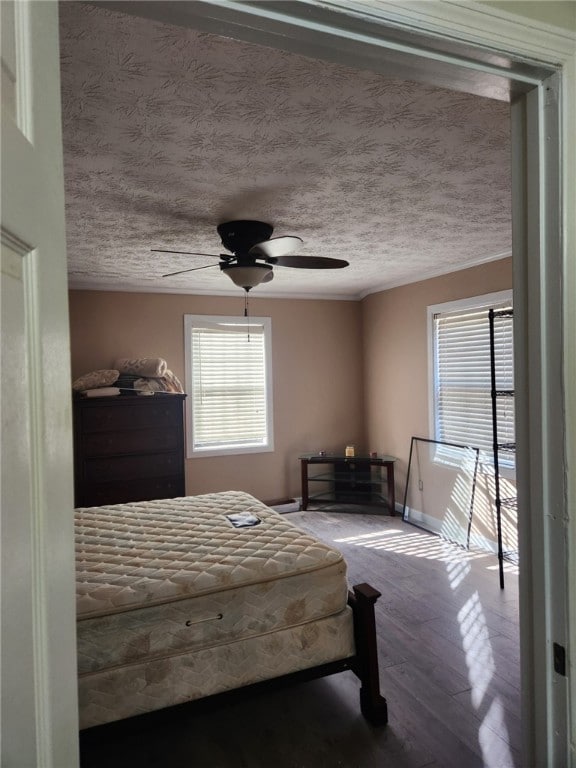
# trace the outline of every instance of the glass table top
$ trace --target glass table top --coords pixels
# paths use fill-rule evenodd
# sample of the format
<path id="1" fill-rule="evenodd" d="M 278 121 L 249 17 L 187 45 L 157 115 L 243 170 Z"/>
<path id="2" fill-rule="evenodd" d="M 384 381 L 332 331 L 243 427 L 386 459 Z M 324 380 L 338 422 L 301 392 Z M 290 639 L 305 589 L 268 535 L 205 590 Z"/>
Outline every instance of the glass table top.
<path id="1" fill-rule="evenodd" d="M 333 452 L 318 452 L 304 453 L 299 456 L 300 459 L 319 462 L 324 461 L 328 462 L 335 461 L 355 461 L 353 460 L 393 462 L 397 460 L 396 457 L 376 452 L 360 451 L 355 450 L 354 455 L 346 455 L 345 451 Z"/>

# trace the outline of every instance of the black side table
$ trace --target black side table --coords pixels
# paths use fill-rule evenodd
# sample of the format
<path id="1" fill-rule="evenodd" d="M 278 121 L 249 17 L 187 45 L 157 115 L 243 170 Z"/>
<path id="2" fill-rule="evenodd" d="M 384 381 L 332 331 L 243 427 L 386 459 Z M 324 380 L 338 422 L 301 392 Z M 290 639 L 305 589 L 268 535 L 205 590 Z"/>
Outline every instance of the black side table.
<path id="1" fill-rule="evenodd" d="M 397 458 L 386 455 L 375 455 L 363 454 L 352 457 L 341 454 L 304 454 L 299 457 L 301 464 L 302 509 L 306 510 L 311 499 L 328 503 L 350 502 L 355 503 L 385 503 L 391 515 L 395 516 L 394 464 Z M 372 472 L 372 467 L 386 467 L 386 497 L 382 492 L 382 476 L 375 477 Z M 310 493 L 310 484 L 316 482 L 329 485 L 329 489 L 325 489 L 317 493 Z M 323 465 L 328 471 L 309 476 L 309 465 Z"/>

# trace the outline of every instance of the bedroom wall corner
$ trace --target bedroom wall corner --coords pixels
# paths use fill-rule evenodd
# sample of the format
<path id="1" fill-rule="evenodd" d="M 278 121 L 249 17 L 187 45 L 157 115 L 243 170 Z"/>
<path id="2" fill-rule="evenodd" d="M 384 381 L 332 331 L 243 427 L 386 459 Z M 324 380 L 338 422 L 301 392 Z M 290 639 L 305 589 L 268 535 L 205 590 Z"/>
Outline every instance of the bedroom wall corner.
<path id="1" fill-rule="evenodd" d="M 254 296 L 251 300 L 251 314 L 272 317 L 272 329 L 275 451 L 268 453 L 186 460 L 186 493 L 190 495 L 225 490 L 244 490 L 265 501 L 300 496 L 299 453 L 317 450 L 337 450 L 352 442 L 360 445 L 365 443 L 361 319 L 361 302 L 324 300 L 259 299 Z M 234 297 L 71 290 L 70 296 L 72 378 L 100 368 L 109 368 L 117 357 L 164 357 L 169 367 L 184 384 L 184 344 L 183 315 L 190 314 L 242 315 L 243 296 Z"/>
<path id="2" fill-rule="evenodd" d="M 411 440 L 411 436 L 434 437 L 429 434 L 427 308 L 431 305 L 466 298 L 512 288 L 512 259 L 506 258 L 468 269 L 369 295 L 362 301 L 365 398 L 367 438 L 373 449 L 398 457 L 395 474 L 397 503 L 403 499 Z"/>

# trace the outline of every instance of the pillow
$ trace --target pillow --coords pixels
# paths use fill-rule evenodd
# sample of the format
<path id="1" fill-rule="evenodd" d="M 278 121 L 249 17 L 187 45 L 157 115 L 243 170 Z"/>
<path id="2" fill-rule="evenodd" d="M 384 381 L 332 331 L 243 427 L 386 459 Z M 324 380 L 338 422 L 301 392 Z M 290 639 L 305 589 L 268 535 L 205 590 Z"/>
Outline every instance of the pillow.
<path id="1" fill-rule="evenodd" d="M 74 381 L 72 387 L 74 391 L 79 391 L 110 386 L 115 383 L 119 376 L 119 371 L 114 369 L 102 369 L 85 374 Z"/>
<path id="2" fill-rule="evenodd" d="M 115 367 L 123 373 L 135 374 L 141 377 L 163 377 L 167 368 L 167 362 L 162 358 L 157 358 L 125 358 L 117 359 L 114 363 Z"/>

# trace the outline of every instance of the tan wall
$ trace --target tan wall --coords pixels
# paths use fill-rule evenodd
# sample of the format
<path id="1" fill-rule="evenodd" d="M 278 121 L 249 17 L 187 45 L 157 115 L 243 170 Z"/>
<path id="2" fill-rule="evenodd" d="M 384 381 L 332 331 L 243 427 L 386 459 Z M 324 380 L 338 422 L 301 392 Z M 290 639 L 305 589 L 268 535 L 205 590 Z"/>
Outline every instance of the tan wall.
<path id="1" fill-rule="evenodd" d="M 396 493 L 399 503 L 403 498 L 411 436 L 429 437 L 427 345 L 427 309 L 429 305 L 512 288 L 511 258 L 371 295 L 359 302 L 274 299 L 251 299 L 251 314 L 272 317 L 275 450 L 269 453 L 187 460 L 187 493 L 194 494 L 229 489 L 244 489 L 265 500 L 300 495 L 298 454 L 309 450 L 337 450 L 349 443 L 397 456 Z M 72 371 L 74 377 L 95 369 L 110 367 L 117 356 L 163 356 L 175 373 L 184 383 L 184 313 L 241 315 L 244 306 L 241 298 L 86 291 L 70 292 Z"/>
<path id="2" fill-rule="evenodd" d="M 359 302 L 278 299 L 270 300 L 251 298 L 250 314 L 272 317 L 275 452 L 225 457 L 188 459 L 186 465 L 186 493 L 193 494 L 230 489 L 245 490 L 264 500 L 300 495 L 298 454 L 306 451 L 340 449 L 349 442 L 363 445 L 363 409 L 361 306 Z M 143 356 L 162 356 L 184 384 L 184 314 L 243 314 L 243 298 L 86 291 L 71 291 L 70 298 L 72 377 L 97 369 L 110 367 L 116 357 Z"/>
<path id="3" fill-rule="evenodd" d="M 396 492 L 398 502 L 403 499 L 411 436 L 429 437 L 427 318 L 427 306 L 512 288 L 512 259 L 506 259 L 371 295 L 362 300 L 363 326 L 365 401 L 368 444 L 375 449 L 398 457 L 396 468 Z"/>

